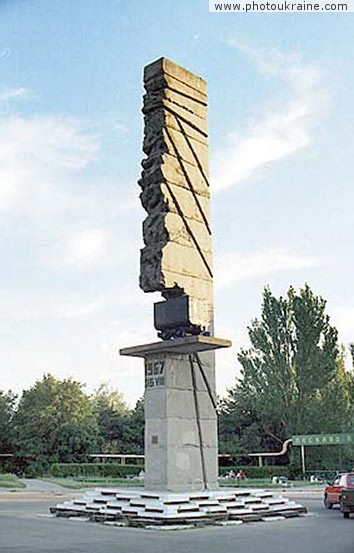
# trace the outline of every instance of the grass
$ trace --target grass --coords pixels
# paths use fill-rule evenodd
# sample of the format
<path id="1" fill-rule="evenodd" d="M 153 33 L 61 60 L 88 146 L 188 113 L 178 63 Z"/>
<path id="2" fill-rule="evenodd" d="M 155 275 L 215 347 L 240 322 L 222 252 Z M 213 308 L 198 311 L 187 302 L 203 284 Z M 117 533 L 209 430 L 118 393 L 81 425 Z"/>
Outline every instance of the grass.
<path id="1" fill-rule="evenodd" d="M 26 487 L 24 483 L 22 483 L 16 475 L 9 473 L 0 473 L 0 488 L 24 488 Z"/>

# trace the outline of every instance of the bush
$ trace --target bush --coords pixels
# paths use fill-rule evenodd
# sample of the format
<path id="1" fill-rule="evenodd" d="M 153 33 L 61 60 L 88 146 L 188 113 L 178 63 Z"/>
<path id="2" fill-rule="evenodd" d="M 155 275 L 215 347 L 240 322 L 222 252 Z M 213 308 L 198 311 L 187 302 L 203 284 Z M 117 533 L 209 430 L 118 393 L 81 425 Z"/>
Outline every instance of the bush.
<path id="1" fill-rule="evenodd" d="M 8 473 L 0 473 L 0 488 L 24 488 L 26 487 L 24 483 L 20 482 L 20 481 L 16 475 Z"/>
<path id="2" fill-rule="evenodd" d="M 220 475 L 225 476 L 231 469 L 237 474 L 238 471 L 243 470 L 246 474 L 247 478 L 254 479 L 268 478 L 270 479 L 274 476 L 285 476 L 290 477 L 289 466 L 286 465 L 282 466 L 272 466 L 268 465 L 260 467 L 258 466 L 243 465 L 245 466 L 238 465 L 234 465 L 236 466 L 221 467 Z"/>
<path id="3" fill-rule="evenodd" d="M 130 465 L 126 464 L 124 465 L 117 463 L 53 463 L 50 468 L 50 475 L 57 477 L 100 477 L 123 478 L 130 476 L 138 476 L 143 467 L 142 465 Z"/>

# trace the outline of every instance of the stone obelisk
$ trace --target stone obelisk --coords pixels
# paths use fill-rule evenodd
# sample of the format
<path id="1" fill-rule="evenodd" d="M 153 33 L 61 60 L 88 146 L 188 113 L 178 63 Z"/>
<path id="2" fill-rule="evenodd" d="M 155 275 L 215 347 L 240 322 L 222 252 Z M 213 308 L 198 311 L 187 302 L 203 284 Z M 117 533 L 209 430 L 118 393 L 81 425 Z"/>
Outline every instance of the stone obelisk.
<path id="1" fill-rule="evenodd" d="M 140 199 L 148 215 L 143 224 L 143 238 L 145 245 L 141 251 L 140 285 L 144 292 L 161 292 L 163 300 L 154 304 L 154 325 L 160 341 L 121 349 L 120 354 L 144 358 L 145 367 L 145 490 L 106 489 L 88 493 L 86 497 L 57 505 L 53 510 L 58 516 L 89 516 L 94 520 L 143 525 L 197 524 L 216 521 L 254 521 L 277 515 L 290 517 L 307 511 L 301 505 L 282 497 L 273 497 L 269 491 L 236 490 L 217 491 L 217 430 L 214 349 L 231 346 L 230 341 L 214 337 L 213 318 L 213 287 L 207 121 L 207 94 L 204 80 L 165 58 L 161 58 L 144 68 L 144 154 Z"/>
<path id="2" fill-rule="evenodd" d="M 215 338 L 213 320 L 213 286 L 207 118 L 207 88 L 204 80 L 165 58 L 161 58 L 144 68 L 144 135 L 143 150 L 146 156 L 142 163 L 143 170 L 139 184 L 141 188 L 140 200 L 148 215 L 143 223 L 143 237 L 145 245 L 141 252 L 140 286 L 146 292 L 160 291 L 164 300 L 154 304 L 154 325 L 162 341 L 121 350 L 122 355 L 141 356 L 145 360 L 145 487 L 150 490 L 181 491 L 217 488 L 218 467 L 217 460 L 217 430 L 214 349 L 229 346 L 229 341 Z"/>

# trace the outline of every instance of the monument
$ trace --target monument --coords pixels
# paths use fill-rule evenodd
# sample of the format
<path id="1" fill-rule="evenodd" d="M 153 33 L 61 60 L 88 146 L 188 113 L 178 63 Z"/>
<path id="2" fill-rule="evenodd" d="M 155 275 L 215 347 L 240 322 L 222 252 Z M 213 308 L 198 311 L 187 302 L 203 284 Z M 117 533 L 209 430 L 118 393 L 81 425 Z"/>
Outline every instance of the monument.
<path id="1" fill-rule="evenodd" d="M 206 81 L 163 57 L 144 68 L 144 134 L 143 149 L 146 156 L 142 163 L 140 200 L 148 215 L 143 223 L 144 246 L 141 251 L 140 286 L 144 292 L 161 292 L 163 300 L 154 304 L 154 324 L 159 341 L 120 349 L 120 354 L 144 358 L 145 374 L 145 475 L 144 490 L 104 489 L 87 492 L 85 497 L 62 503 L 51 509 L 58 516 L 87 516 L 96 521 L 118 524 L 158 525 L 191 524 L 220 521 L 224 524 L 259 520 L 276 515 L 293 516 L 305 511 L 301 505 L 266 490 L 238 489 L 218 490 L 217 424 L 215 382 L 215 349 L 231 346 L 230 341 L 214 337 L 212 246 L 210 218 L 210 190 L 208 161 L 207 94 Z"/>
<path id="2" fill-rule="evenodd" d="M 154 304 L 154 325 L 162 341 L 121 350 L 122 355 L 142 356 L 145 360 L 145 485 L 147 489 L 178 491 L 216 489 L 218 473 L 217 456 L 217 429 L 214 349 L 231 346 L 230 341 L 214 338 L 212 250 L 210 215 L 210 196 L 207 121 L 207 93 L 205 81 L 164 57 L 145 67 L 144 74 L 144 133 L 143 150 L 146 156 L 142 163 L 143 170 L 139 184 L 141 188 L 140 200 L 147 213 L 143 226 L 144 247 L 141 251 L 140 285 L 144 292 L 160 292 L 165 300 Z"/>

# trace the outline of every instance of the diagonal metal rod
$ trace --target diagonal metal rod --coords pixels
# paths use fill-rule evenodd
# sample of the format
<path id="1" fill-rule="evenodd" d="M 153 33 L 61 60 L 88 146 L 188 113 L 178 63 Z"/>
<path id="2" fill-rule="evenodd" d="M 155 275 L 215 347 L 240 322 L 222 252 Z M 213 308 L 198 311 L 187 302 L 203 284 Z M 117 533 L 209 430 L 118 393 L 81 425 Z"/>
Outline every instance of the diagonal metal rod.
<path id="1" fill-rule="evenodd" d="M 172 114 L 176 117 L 177 117 L 198 133 L 204 138 L 208 138 L 208 134 L 202 130 L 196 125 L 194 124 L 189 120 L 181 115 L 176 113 L 172 108 L 165 104 L 164 109 Z"/>
<path id="2" fill-rule="evenodd" d="M 201 163 L 197 154 L 194 149 L 192 144 L 187 134 L 183 125 L 182 124 L 181 118 L 177 116 L 175 116 L 176 120 L 181 132 L 183 135 L 197 164 L 198 168 L 204 179 L 207 186 L 210 186 L 209 181 L 205 173 Z"/>
<path id="3" fill-rule="evenodd" d="M 215 410 L 216 412 L 217 408 L 217 405 L 213 396 L 212 391 L 210 387 L 210 385 L 204 371 L 200 358 L 198 353 L 197 353 L 193 355 L 200 371 L 202 377 L 207 389 L 210 399 Z"/>
<path id="4" fill-rule="evenodd" d="M 213 278 L 213 274 L 211 269 L 201 248 L 182 210 L 174 193 L 171 186 L 166 179 L 165 184 L 169 192 L 174 203 L 178 213 L 181 218 L 190 237 L 192 241 L 196 247 L 199 254 L 208 273 L 211 278 Z M 172 138 L 170 134 L 166 128 L 166 133 L 174 148 L 175 148 Z"/>
<path id="5" fill-rule="evenodd" d="M 186 169 L 180 154 L 174 141 L 172 138 L 172 136 L 166 128 L 167 133 L 172 145 L 174 151 L 177 158 L 186 181 L 195 201 L 200 214 L 210 236 L 212 234 L 208 219 L 204 212 L 197 195 L 192 182 Z M 190 150 L 199 168 L 201 167 L 201 165 L 192 146 L 177 117 L 175 116 L 177 123 L 178 124 Z"/>
<path id="6" fill-rule="evenodd" d="M 195 370 L 192 355 L 188 355 L 191 369 L 192 384 L 194 399 L 197 426 L 198 432 L 199 442 L 199 446 L 201 462 L 202 474 L 204 489 L 207 489 L 207 483 L 205 462 L 204 453 L 204 449 L 202 437 L 202 431 L 201 424 L 199 407 L 197 394 L 196 381 Z"/>

